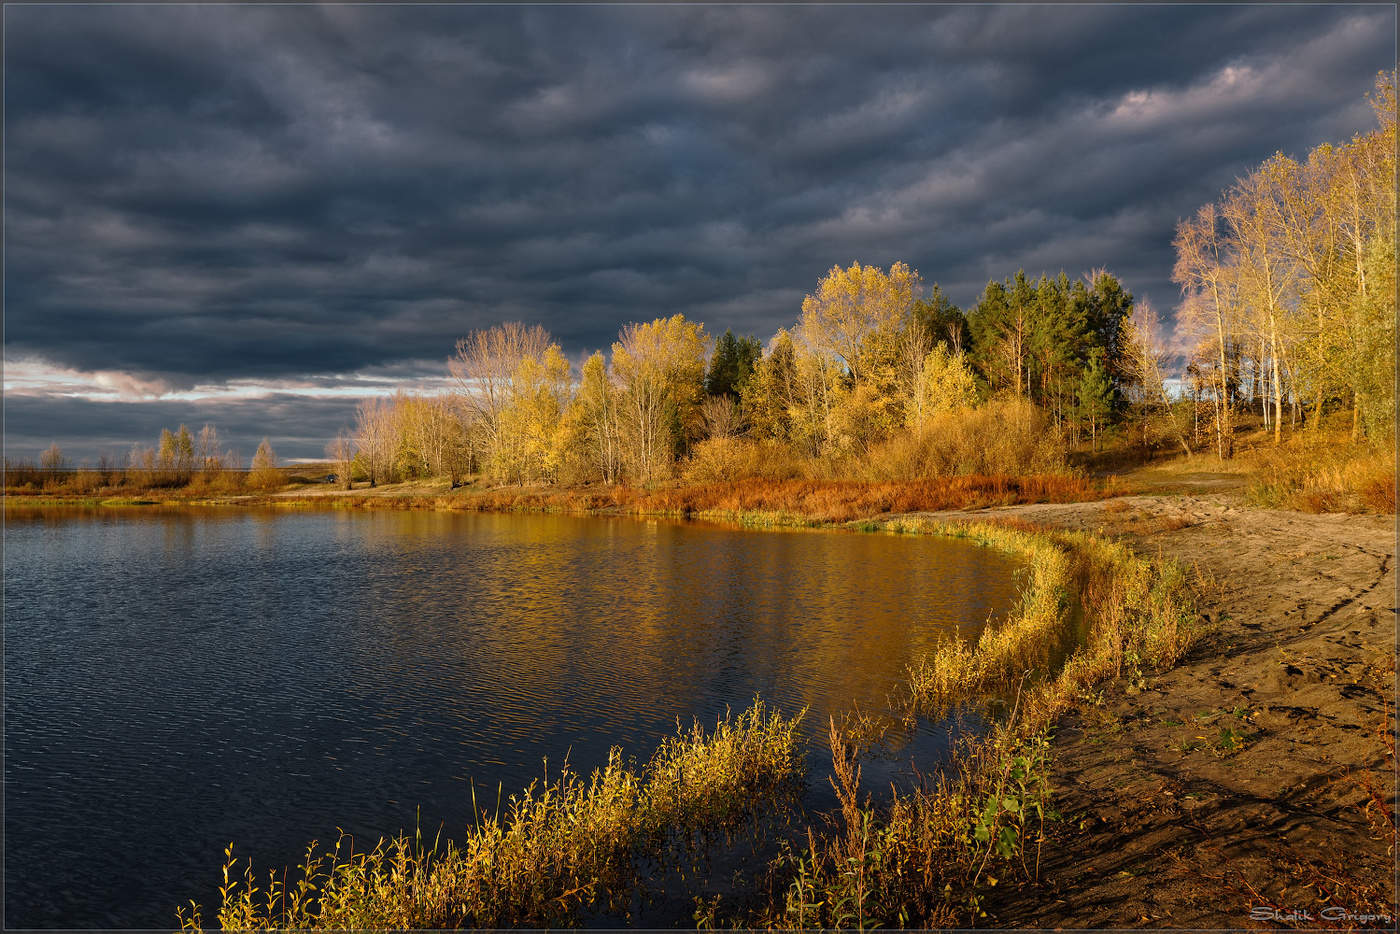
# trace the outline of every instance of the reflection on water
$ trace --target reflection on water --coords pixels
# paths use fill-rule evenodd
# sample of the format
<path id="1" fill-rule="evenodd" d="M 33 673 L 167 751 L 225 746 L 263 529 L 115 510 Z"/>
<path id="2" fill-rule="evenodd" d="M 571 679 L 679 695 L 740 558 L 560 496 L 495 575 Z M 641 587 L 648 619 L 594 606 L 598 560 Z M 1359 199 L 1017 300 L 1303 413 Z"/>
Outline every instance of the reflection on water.
<path id="1" fill-rule="evenodd" d="M 5 524 L 6 926 L 162 927 L 185 898 L 214 903 L 221 850 L 231 840 L 262 867 L 293 862 L 310 839 L 334 839 L 337 826 L 369 839 L 413 826 L 417 808 L 426 832 L 470 823 L 470 788 L 516 790 L 540 774 L 542 758 L 587 770 L 605 760 L 609 743 L 644 757 L 679 718 L 707 720 L 760 694 L 789 713 L 809 704 L 808 735 L 823 737 L 827 714 L 879 706 L 908 663 L 952 631 L 973 637 L 990 614 L 1004 612 L 1013 595 L 1013 564 L 987 549 L 931 538 L 812 532 L 756 532 L 666 521 L 415 512 L 148 510 L 10 510 Z"/>

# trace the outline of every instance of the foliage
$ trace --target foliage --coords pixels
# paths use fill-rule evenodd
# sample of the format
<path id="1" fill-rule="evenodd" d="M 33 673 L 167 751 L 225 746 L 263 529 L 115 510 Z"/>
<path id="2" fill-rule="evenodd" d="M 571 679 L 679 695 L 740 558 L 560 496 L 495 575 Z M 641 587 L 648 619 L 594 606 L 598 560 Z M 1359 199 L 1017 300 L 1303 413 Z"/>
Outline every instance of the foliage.
<path id="1" fill-rule="evenodd" d="M 1123 330 L 1133 310 L 1133 297 L 1110 272 L 1098 270 L 1073 283 L 1062 273 L 1053 279 L 1043 276 L 1033 282 L 1022 270 L 1003 282 L 991 281 L 967 318 L 973 346 L 972 365 L 993 388 L 1026 396 L 1049 411 L 1058 425 L 1069 421 L 1083 372 L 1095 358 L 1109 376 L 1115 407 L 1129 380 L 1123 357 Z"/>
<path id="2" fill-rule="evenodd" d="M 677 314 L 667 319 L 658 318 L 648 323 L 626 325 L 612 349 L 612 370 L 619 386 L 623 460 L 632 476 L 644 483 L 668 477 L 673 463 L 697 429 L 706 336 L 702 325 Z"/>
<path id="3" fill-rule="evenodd" d="M 1196 392 L 1209 400 L 1219 456 L 1234 454 L 1234 434 L 1241 410 L 1256 405 L 1277 446 L 1282 443 L 1285 421 L 1318 432 L 1326 410 L 1350 412 L 1353 440 L 1394 436 L 1396 134 L 1394 71 L 1378 75 L 1373 102 L 1378 126 L 1342 145 L 1322 143 L 1301 162 L 1276 153 L 1177 228 L 1175 277 L 1185 296 L 1178 330 L 1192 353 L 1191 367 L 1199 376 Z"/>
<path id="4" fill-rule="evenodd" d="M 1091 354 L 1088 364 L 1081 375 L 1076 394 L 1074 415 L 1079 425 L 1088 429 L 1093 450 L 1098 450 L 1098 435 L 1107 424 L 1112 411 L 1112 386 L 1099 354 Z"/>
<path id="5" fill-rule="evenodd" d="M 977 382 L 965 354 L 949 350 L 946 343 L 938 343 L 923 359 L 917 379 L 913 403 L 906 412 L 906 424 L 917 429 L 922 428 L 927 419 L 974 407 L 980 398 Z"/>
<path id="6" fill-rule="evenodd" d="M 753 336 L 737 337 L 727 328 L 717 342 L 705 380 L 705 392 L 712 396 L 726 396 L 738 398 L 741 387 L 751 374 L 762 355 L 762 344 Z"/>

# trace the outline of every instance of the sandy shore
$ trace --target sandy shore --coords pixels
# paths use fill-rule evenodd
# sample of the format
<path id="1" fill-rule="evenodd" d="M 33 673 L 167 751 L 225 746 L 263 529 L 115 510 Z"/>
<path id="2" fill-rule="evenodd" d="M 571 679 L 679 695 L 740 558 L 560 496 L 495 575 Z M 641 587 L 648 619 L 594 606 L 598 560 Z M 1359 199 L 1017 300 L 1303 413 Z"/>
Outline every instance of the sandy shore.
<path id="1" fill-rule="evenodd" d="M 946 518 L 1017 519 L 1056 527 L 1088 529 L 1125 540 L 1141 552 L 1169 556 L 1206 574 L 1201 606 L 1216 630 L 1172 671 L 1145 678 L 1125 677 L 1102 690 L 1102 699 L 1056 724 L 1052 781 L 1063 817 L 1042 852 L 1037 885 L 1009 886 L 988 901 L 989 922 L 1012 927 L 1392 927 L 1395 910 L 1395 801 L 1394 716 L 1396 628 L 1395 526 L 1390 518 L 1292 513 L 1245 508 L 1228 492 L 1127 497 L 1102 503 L 1033 505 L 937 514 Z"/>

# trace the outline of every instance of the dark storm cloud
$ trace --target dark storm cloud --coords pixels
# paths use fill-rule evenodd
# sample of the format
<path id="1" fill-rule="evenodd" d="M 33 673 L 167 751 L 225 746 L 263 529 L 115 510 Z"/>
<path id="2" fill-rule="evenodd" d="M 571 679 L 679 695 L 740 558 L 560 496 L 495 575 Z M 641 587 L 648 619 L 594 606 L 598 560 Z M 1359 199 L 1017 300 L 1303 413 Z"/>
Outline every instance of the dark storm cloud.
<path id="1" fill-rule="evenodd" d="M 234 379 L 296 379 L 444 358 L 465 331 L 514 317 L 543 323 L 573 352 L 607 345 L 624 322 L 677 312 L 765 337 L 796 318 L 802 296 L 833 263 L 908 261 L 969 305 L 990 277 L 1107 266 L 1166 311 L 1176 298 L 1168 279 L 1173 224 L 1277 149 L 1300 155 L 1320 141 L 1345 139 L 1372 122 L 1363 97 L 1376 71 L 1394 66 L 1394 8 L 1333 6 L 657 7 L 599 6 L 52 6 L 6 7 L 6 358 L 39 358 L 81 371 L 121 371 L 176 387 Z"/>

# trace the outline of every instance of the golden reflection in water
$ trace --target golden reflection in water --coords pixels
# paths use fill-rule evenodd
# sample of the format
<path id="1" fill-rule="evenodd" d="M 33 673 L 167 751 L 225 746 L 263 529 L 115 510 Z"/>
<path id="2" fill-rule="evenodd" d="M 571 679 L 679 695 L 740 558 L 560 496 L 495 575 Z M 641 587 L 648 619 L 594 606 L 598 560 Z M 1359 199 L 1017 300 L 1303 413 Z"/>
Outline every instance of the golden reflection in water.
<path id="1" fill-rule="evenodd" d="M 953 634 L 974 639 L 991 613 L 1006 611 L 1014 593 L 1014 562 L 986 549 L 936 538 L 818 531 L 752 531 L 659 520 L 388 512 L 339 517 L 339 535 L 363 537 L 409 585 L 377 591 L 381 604 L 393 604 L 396 626 L 412 628 L 418 620 L 450 618 L 451 629 L 385 645 L 412 654 L 422 638 L 458 654 L 461 688 L 501 711 L 530 709 L 538 716 L 567 721 L 570 709 L 623 712 L 646 710 L 670 718 L 713 707 L 722 697 L 741 705 L 740 686 L 751 686 L 788 709 L 812 704 L 811 730 L 855 704 L 878 709 L 913 660 Z M 433 567 L 445 537 L 452 545 L 448 567 Z"/>
<path id="2" fill-rule="evenodd" d="M 1015 562 L 991 550 L 940 538 L 807 530 L 757 531 L 667 520 L 407 511 L 179 509 L 58 510 L 22 507 L 11 511 L 11 521 L 87 521 L 159 523 L 167 554 L 196 553 L 206 522 L 250 524 L 261 560 L 306 577 L 351 555 L 363 563 L 330 597 L 348 629 L 343 639 L 323 647 L 347 668 L 382 671 L 402 689 L 392 705 L 410 705 L 427 692 L 445 715 L 480 720 L 483 707 L 494 711 L 492 723 L 463 724 L 469 732 L 563 730 L 582 722 L 602 734 L 622 720 L 643 714 L 668 720 L 729 703 L 742 706 L 754 690 L 790 711 L 811 704 L 808 732 L 818 733 L 828 714 L 881 707 L 912 661 L 953 635 L 974 640 L 991 614 L 1005 612 L 1015 596 Z M 243 609 L 261 650 L 276 651 L 279 632 L 298 625 L 297 609 L 269 597 Z M 326 532 L 290 541 L 288 520 L 319 524 Z M 502 756 L 515 744 L 504 734 Z"/>
<path id="3" fill-rule="evenodd" d="M 295 862 L 306 842 L 348 827 L 361 839 L 412 827 L 462 829 L 472 821 L 469 779 L 484 793 L 518 791 L 567 754 L 581 771 L 602 764 L 612 743 L 643 757 L 681 720 L 710 719 L 727 705 L 744 708 L 756 691 L 789 714 L 810 703 L 806 735 L 821 740 L 827 715 L 878 707 L 910 662 L 955 631 L 974 638 L 989 613 L 1005 611 L 1015 597 L 1014 563 L 995 552 L 940 538 L 817 531 L 749 531 L 680 522 L 547 516 L 283 509 L 133 507 L 86 509 L 6 509 L 6 742 L 10 853 L 32 884 L 24 897 L 41 920 L 82 918 L 101 928 L 110 905 L 130 905 L 136 920 L 168 909 L 170 892 L 206 887 L 209 855 L 236 838 L 262 866 Z M 120 854 L 153 853 L 137 865 Z"/>

